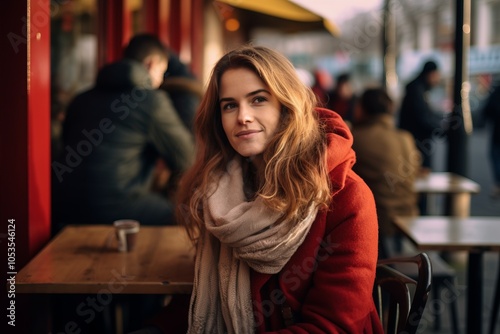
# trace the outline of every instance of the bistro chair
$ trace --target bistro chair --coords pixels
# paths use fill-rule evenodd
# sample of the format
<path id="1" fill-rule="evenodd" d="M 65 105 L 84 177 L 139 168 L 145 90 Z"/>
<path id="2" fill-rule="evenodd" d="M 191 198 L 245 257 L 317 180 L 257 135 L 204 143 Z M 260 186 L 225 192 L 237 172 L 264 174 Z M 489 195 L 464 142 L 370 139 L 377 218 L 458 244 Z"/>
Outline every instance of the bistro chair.
<path id="1" fill-rule="evenodd" d="M 456 294 L 457 275 L 456 270 L 443 259 L 438 252 L 433 251 L 426 252 L 431 262 L 432 268 L 432 298 L 440 300 L 443 289 L 446 289 L 453 297 L 446 302 L 446 308 L 448 308 L 450 313 L 450 322 L 452 333 L 456 334 L 460 333 L 458 322 L 458 297 Z M 391 240 L 387 240 L 383 237 L 381 240 L 382 258 L 388 258 L 406 256 L 402 251 L 401 239 L 396 239 L 391 244 Z M 407 263 L 393 265 L 392 267 L 413 279 L 418 279 L 418 271 L 415 265 Z M 436 312 L 433 316 L 434 331 L 441 331 L 441 312 Z"/>
<path id="2" fill-rule="evenodd" d="M 430 259 L 424 252 L 414 256 L 383 259 L 378 260 L 373 296 L 379 316 L 384 328 L 384 332 L 390 334 L 405 333 L 412 334 L 416 333 L 431 289 L 431 278 L 432 272 Z M 414 264 L 418 269 L 418 278 L 414 279 L 393 268 L 394 265 L 409 263 Z"/>
<path id="3" fill-rule="evenodd" d="M 452 333 L 456 334 L 460 333 L 458 322 L 458 297 L 456 294 L 457 290 L 456 286 L 457 278 L 457 274 L 454 268 L 449 265 L 436 251 L 430 251 L 426 253 L 431 261 L 432 269 L 432 290 L 431 297 L 437 300 L 441 300 L 441 296 L 443 289 L 446 289 L 452 297 L 446 302 L 446 308 L 448 308 L 450 313 L 450 322 Z M 417 279 L 418 273 L 414 265 L 406 263 L 402 264 L 396 264 L 392 267 L 413 279 Z M 441 329 L 441 312 L 434 312 L 433 317 L 434 331 L 439 332 Z"/>
<path id="4" fill-rule="evenodd" d="M 490 334 L 494 334 L 498 315 L 500 308 L 500 254 L 499 256 L 498 271 L 495 290 L 493 301 L 493 304 L 490 317 L 489 331 L 487 332 Z"/>

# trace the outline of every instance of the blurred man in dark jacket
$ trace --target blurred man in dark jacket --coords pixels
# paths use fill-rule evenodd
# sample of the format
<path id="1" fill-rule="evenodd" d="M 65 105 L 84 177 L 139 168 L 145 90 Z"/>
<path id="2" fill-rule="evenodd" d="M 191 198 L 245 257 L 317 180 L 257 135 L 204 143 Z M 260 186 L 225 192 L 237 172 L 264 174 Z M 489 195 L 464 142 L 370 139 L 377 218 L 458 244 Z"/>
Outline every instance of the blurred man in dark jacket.
<path id="1" fill-rule="evenodd" d="M 399 117 L 399 127 L 410 132 L 414 136 L 417 147 L 422 155 L 422 166 L 430 169 L 432 166 L 432 158 L 435 142 L 443 137 L 444 133 L 441 124 L 443 119 L 432 108 L 428 101 L 428 94 L 432 88 L 439 84 L 440 78 L 440 73 L 437 64 L 432 61 L 427 61 L 424 65 L 420 74 L 406 86 L 406 92 L 401 107 Z"/>
<path id="2" fill-rule="evenodd" d="M 490 121 L 492 126 L 490 144 L 490 155 L 495 184 L 491 192 L 491 196 L 495 198 L 500 198 L 500 83 L 498 83 L 488 99 L 483 111 L 486 119 Z"/>
<path id="3" fill-rule="evenodd" d="M 62 157 L 52 163 L 54 182 L 54 219 L 59 226 L 71 223 L 111 223 L 115 220 L 125 218 L 139 220 L 142 224 L 151 225 L 173 224 L 173 205 L 165 198 L 151 191 L 155 167 L 158 159 L 162 159 L 174 178 L 190 165 L 194 148 L 192 136 L 181 120 L 165 92 L 157 89 L 162 84 L 168 61 L 167 49 L 154 35 L 136 35 L 125 48 L 122 60 L 103 67 L 99 73 L 94 87 L 74 98 L 68 108 L 63 130 L 64 151 Z"/>

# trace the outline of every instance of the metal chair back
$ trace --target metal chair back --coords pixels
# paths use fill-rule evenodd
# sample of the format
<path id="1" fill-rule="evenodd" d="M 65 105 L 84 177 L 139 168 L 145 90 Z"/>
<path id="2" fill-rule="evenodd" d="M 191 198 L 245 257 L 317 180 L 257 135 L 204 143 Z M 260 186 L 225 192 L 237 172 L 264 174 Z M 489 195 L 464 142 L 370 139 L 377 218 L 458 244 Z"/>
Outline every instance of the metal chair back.
<path id="1" fill-rule="evenodd" d="M 377 270 L 374 289 L 373 293 L 375 302 L 385 333 L 395 334 L 400 333 L 407 333 L 412 334 L 416 333 L 431 289 L 431 282 L 432 272 L 430 260 L 426 253 L 421 253 L 415 256 L 391 258 L 378 260 Z M 416 280 L 406 275 L 390 266 L 404 263 L 412 263 L 416 265 L 418 269 L 418 277 Z"/>

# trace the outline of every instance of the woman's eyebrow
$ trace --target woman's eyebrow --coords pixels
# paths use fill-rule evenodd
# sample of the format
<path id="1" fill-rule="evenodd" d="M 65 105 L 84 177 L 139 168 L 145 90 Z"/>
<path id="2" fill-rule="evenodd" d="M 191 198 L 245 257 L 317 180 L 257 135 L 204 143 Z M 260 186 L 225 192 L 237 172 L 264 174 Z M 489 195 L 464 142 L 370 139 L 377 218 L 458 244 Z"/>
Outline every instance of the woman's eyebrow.
<path id="1" fill-rule="evenodd" d="M 245 97 L 249 97 L 263 92 L 269 94 L 269 95 L 271 94 L 268 90 L 264 89 L 259 89 L 254 91 L 253 91 L 246 94 Z M 226 101 L 233 101 L 236 99 L 229 97 L 224 97 L 220 99 L 219 98 L 219 103 Z"/>

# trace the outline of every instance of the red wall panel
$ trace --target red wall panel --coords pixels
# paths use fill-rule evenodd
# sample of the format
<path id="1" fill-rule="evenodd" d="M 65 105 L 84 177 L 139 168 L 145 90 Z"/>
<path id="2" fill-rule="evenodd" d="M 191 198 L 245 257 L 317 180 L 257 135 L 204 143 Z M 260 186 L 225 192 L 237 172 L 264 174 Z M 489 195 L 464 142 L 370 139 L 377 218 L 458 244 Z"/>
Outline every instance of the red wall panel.
<path id="1" fill-rule="evenodd" d="M 16 270 L 20 269 L 50 238 L 50 64 L 50 12 L 49 1 L 30 2 L 26 1 L 16 1 L 9 4 L 9 11 L 2 12 L 2 35 L 8 37 L 3 53 L 5 68 L 5 79 L 7 83 L 2 90 L 7 107 L 0 112 L 0 124 L 2 124 L 2 138 L 0 145 L 2 170 L 0 174 L 2 195 L 0 199 L 1 225 L 0 238 L 6 233 L 7 219 L 12 218 L 16 220 Z M 6 239 L 0 239 L 2 258 L 7 254 L 3 250 L 6 244 Z"/>
<path id="2" fill-rule="evenodd" d="M 50 196 L 51 191 L 50 186 L 50 159 L 51 155 L 50 136 L 50 9 L 48 1 L 30 1 L 30 16 L 32 24 L 28 54 L 28 147 L 28 188 L 29 224 L 30 256 L 44 245 L 50 236 L 50 209 L 51 205 Z"/>

